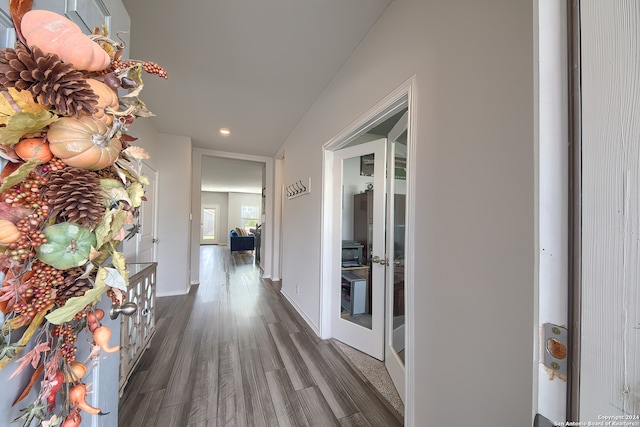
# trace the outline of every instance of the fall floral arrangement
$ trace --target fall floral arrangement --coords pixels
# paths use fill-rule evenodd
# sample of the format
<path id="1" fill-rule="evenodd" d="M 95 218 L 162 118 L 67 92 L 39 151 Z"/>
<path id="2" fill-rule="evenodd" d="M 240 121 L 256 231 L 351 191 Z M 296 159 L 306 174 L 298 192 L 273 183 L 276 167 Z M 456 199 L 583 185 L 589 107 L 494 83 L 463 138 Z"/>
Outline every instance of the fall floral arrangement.
<path id="1" fill-rule="evenodd" d="M 28 0 L 11 0 L 10 9 L 18 38 L 14 48 L 0 49 L 0 155 L 3 167 L 0 173 L 0 369 L 13 367 L 15 376 L 31 364 L 33 371 L 30 382 L 14 404 L 25 398 L 34 387 L 39 387 L 38 398 L 23 409 L 23 416 L 16 420 L 29 427 L 34 422 L 46 426 L 78 426 L 83 412 L 99 416 L 103 411 L 86 403 L 87 384 L 82 381 L 92 357 L 118 351 L 118 346 L 109 343 L 112 331 L 100 322 L 105 313 L 95 306 L 105 292 L 117 305 L 124 302 L 128 279 L 124 256 L 117 248 L 126 237 L 125 226 L 131 224 L 144 198 L 145 177 L 138 174 L 137 161 L 149 156 L 125 131 L 135 118 L 152 115 L 139 97 L 144 72 L 166 78 L 166 72 L 156 63 L 121 59 L 123 45 L 110 39 L 104 29 L 97 28 L 92 35 L 85 35 L 77 25 L 63 16 L 45 10 L 32 10 Z M 75 360 L 78 332 L 89 330 L 90 359 Z"/>

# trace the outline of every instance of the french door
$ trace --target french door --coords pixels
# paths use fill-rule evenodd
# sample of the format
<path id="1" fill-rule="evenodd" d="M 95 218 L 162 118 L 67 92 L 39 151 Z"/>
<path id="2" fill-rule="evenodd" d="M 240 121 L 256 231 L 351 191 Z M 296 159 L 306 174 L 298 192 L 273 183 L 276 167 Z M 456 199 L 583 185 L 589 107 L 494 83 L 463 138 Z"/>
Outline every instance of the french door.
<path id="1" fill-rule="evenodd" d="M 405 363 L 406 327 L 405 297 L 406 279 L 405 261 L 406 257 L 406 181 L 408 112 L 405 113 L 389 132 L 387 139 L 388 154 L 387 181 L 388 194 L 387 201 L 386 250 L 389 259 L 387 271 L 385 354 L 384 359 L 386 367 L 402 400 L 405 401 L 405 378 L 406 372 Z"/>
<path id="2" fill-rule="evenodd" d="M 340 231 L 334 234 L 333 248 L 343 248 L 337 252 L 339 259 L 334 260 L 332 287 L 331 328 L 333 337 L 380 360 L 384 359 L 385 301 L 385 279 L 387 258 L 385 254 L 385 206 L 386 138 L 345 148 L 334 152 L 333 187 L 334 224 L 340 224 Z"/>

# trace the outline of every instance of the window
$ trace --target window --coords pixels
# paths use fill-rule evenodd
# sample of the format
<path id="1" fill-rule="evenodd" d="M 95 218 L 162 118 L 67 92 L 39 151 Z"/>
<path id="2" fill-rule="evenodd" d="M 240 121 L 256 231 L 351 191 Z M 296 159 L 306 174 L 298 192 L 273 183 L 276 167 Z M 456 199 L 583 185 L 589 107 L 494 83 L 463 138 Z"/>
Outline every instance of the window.
<path id="1" fill-rule="evenodd" d="M 252 228 L 254 229 L 257 227 L 260 213 L 258 206 L 246 206 L 242 205 L 241 208 L 241 220 L 242 226 L 248 233 Z"/>

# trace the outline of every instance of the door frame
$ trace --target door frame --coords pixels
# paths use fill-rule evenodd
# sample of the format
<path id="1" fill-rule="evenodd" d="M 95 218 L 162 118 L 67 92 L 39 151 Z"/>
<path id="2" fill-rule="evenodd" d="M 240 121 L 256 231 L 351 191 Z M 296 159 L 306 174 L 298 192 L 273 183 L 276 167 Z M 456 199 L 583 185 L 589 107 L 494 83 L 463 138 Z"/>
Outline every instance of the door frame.
<path id="1" fill-rule="evenodd" d="M 407 174 L 407 189 L 406 202 L 408 230 L 415 230 L 415 177 L 416 141 L 415 137 L 416 85 L 416 77 L 413 76 L 353 122 L 342 131 L 323 145 L 322 171 L 323 177 L 322 194 L 320 294 L 320 315 L 319 336 L 324 339 L 331 338 L 332 279 L 335 266 L 333 264 L 334 260 L 340 258 L 336 253 L 340 248 L 333 248 L 334 234 L 337 227 L 333 224 L 334 210 L 340 207 L 333 204 L 332 185 L 334 161 L 333 152 L 347 145 L 369 128 L 384 121 L 404 108 L 408 108 L 408 128 L 407 149 L 408 153 Z M 406 381 L 405 422 L 411 426 L 413 421 L 410 415 L 414 413 L 415 378 L 413 374 L 415 365 L 414 312 L 414 266 L 415 242 L 414 233 L 408 232 L 406 241 L 407 281 L 405 290 L 406 306 Z"/>

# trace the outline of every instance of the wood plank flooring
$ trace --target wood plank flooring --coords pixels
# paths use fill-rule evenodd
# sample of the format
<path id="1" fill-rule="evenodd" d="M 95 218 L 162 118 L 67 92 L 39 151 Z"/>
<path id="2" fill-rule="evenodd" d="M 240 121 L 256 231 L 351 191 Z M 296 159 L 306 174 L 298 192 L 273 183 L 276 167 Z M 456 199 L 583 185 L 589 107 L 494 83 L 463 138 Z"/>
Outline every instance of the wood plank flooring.
<path id="1" fill-rule="evenodd" d="M 158 298 L 156 310 L 157 332 L 134 372 L 120 401 L 119 427 L 159 426 L 164 427 L 299 426 L 402 426 L 402 418 L 349 361 L 332 341 L 320 340 L 279 292 L 277 283 L 262 279 L 252 255 L 232 253 L 225 246 L 202 246 L 201 251 L 200 285 L 193 287 L 189 295 Z"/>

